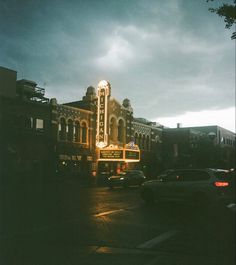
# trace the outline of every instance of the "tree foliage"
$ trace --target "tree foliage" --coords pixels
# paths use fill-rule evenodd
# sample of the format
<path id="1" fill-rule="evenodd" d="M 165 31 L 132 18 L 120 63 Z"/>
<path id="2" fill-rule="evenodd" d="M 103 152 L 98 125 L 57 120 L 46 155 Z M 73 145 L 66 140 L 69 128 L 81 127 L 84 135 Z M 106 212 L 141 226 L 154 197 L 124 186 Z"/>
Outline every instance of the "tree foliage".
<path id="1" fill-rule="evenodd" d="M 234 0 L 232 4 L 223 4 L 217 8 L 209 8 L 209 11 L 215 13 L 221 17 L 224 17 L 225 25 L 225 27 L 229 29 L 230 28 L 235 24 L 236 20 L 236 0 Z M 236 39 L 236 32 L 233 32 L 231 39 Z M 213 0 L 207 0 L 207 2 L 211 1 L 215 1 Z"/>

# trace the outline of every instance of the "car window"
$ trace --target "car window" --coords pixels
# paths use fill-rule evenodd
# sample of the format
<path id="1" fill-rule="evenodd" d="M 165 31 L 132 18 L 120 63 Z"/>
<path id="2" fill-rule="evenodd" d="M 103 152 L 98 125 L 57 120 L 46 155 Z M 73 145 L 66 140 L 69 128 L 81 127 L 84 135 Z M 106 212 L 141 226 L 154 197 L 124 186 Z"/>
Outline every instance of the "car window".
<path id="1" fill-rule="evenodd" d="M 195 181 L 206 180 L 210 178 L 210 176 L 206 171 L 196 170 L 187 170 L 185 171 L 179 172 L 180 176 L 180 180 L 185 181 Z"/>
<path id="2" fill-rule="evenodd" d="M 164 181 L 162 182 L 169 181 L 167 182 L 172 181 L 177 181 L 179 180 L 179 176 L 178 172 L 170 172 L 172 173 L 162 174 L 160 175 L 156 178 L 160 181 Z"/>
<path id="3" fill-rule="evenodd" d="M 214 172 L 214 175 L 220 180 L 226 180 L 226 179 L 230 180 L 234 178 L 235 174 L 235 172 L 233 171 L 225 171 L 221 170 L 223 171 L 218 171 Z"/>

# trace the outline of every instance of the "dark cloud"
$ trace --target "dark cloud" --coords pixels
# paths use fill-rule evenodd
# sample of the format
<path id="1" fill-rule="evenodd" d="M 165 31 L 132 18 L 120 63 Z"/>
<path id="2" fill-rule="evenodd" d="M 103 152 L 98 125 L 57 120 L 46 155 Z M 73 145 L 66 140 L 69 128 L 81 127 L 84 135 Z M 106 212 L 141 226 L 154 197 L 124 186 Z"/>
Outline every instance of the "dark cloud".
<path id="1" fill-rule="evenodd" d="M 191 0 L 187 1 L 181 0 L 164 1 L 150 0 L 102 0 L 42 1 L 36 0 L 32 1 L 0 0 L 0 64 L 18 71 L 18 77 L 31 79 L 42 85 L 46 85 L 47 96 L 57 97 L 59 102 L 72 101 L 81 98 L 89 85 L 96 86 L 100 79 L 108 79 L 112 86 L 112 95 L 121 101 L 127 97 L 131 100 L 136 116 L 141 116 L 152 119 L 164 116 L 174 116 L 190 111 L 196 111 L 226 108 L 234 106 L 234 89 L 235 85 L 234 70 L 234 43 L 230 39 L 231 31 L 224 28 L 224 22 L 217 16 L 209 12 L 208 8 L 215 3 Z"/>

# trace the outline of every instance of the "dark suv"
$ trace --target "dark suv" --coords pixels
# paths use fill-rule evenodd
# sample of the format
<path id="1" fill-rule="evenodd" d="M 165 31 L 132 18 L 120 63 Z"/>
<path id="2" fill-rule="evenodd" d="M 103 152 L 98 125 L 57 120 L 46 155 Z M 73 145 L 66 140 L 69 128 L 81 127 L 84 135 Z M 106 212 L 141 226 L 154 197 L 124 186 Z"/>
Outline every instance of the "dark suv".
<path id="1" fill-rule="evenodd" d="M 115 186 L 121 186 L 125 187 L 137 185 L 141 185 L 146 179 L 146 178 L 144 175 L 143 171 L 139 170 L 128 170 L 115 175 L 113 175 L 108 178 L 108 185 L 111 189 L 112 188 Z"/>
<path id="2" fill-rule="evenodd" d="M 235 202 L 235 171 L 216 169 L 182 169 L 180 170 L 168 170 L 162 174 L 159 175 L 156 180 L 146 181 L 141 188 L 141 196 L 144 201 L 149 202 L 157 201 L 162 202 L 172 201 L 173 202 L 185 202 L 194 203 L 198 205 L 209 205 L 209 203 L 217 203 L 222 202 L 227 204 Z"/>

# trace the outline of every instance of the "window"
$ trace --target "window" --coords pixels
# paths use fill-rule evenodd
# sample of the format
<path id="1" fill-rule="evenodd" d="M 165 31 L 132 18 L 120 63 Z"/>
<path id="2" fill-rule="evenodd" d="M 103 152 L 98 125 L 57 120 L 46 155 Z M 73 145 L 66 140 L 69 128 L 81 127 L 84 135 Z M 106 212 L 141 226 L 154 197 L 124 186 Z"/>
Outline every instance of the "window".
<path id="1" fill-rule="evenodd" d="M 33 129 L 33 118 L 31 117 L 25 117 L 23 121 L 24 125 L 23 123 L 24 128 L 31 129 Z"/>
<path id="2" fill-rule="evenodd" d="M 146 149 L 149 150 L 150 150 L 150 140 L 149 136 L 147 136 L 146 143 Z"/>
<path id="3" fill-rule="evenodd" d="M 199 170 L 188 170 L 180 172 L 180 174 L 181 180 L 186 181 L 195 181 L 206 180 L 210 178 L 209 174 L 207 172 Z"/>
<path id="4" fill-rule="evenodd" d="M 66 123 L 65 118 L 61 118 L 60 120 L 59 127 L 59 139 L 62 140 L 66 140 Z"/>
<path id="5" fill-rule="evenodd" d="M 110 122 L 110 137 L 112 141 L 117 141 L 117 126 L 116 119 L 114 118 L 112 118 Z"/>
<path id="6" fill-rule="evenodd" d="M 118 127 L 118 141 L 123 142 L 124 142 L 124 121 L 123 120 L 119 120 Z"/>
<path id="7" fill-rule="evenodd" d="M 67 137 L 68 141 L 73 141 L 74 132 L 73 121 L 72 120 L 68 120 L 68 132 Z"/>
<path id="8" fill-rule="evenodd" d="M 144 134 L 142 137 L 142 148 L 145 149 L 146 149 L 146 138 Z"/>
<path id="9" fill-rule="evenodd" d="M 80 142 L 80 125 L 79 121 L 76 121 L 75 124 L 75 142 Z"/>
<path id="10" fill-rule="evenodd" d="M 159 175 L 157 179 L 160 181 L 166 182 L 166 181 L 170 182 L 168 181 L 178 181 L 180 177 L 178 173 L 179 172 L 173 172 L 169 173 L 164 173 L 160 175 Z"/>
<path id="11" fill-rule="evenodd" d="M 44 128 L 44 120 L 42 119 L 36 119 L 36 130 L 43 130 Z"/>
<path id="12" fill-rule="evenodd" d="M 142 136 L 143 135 L 139 134 L 138 143 L 140 149 L 142 149 Z"/>
<path id="13" fill-rule="evenodd" d="M 83 122 L 82 125 L 82 132 L 81 130 L 82 134 L 82 143 L 87 143 L 87 127 L 85 122 Z"/>

